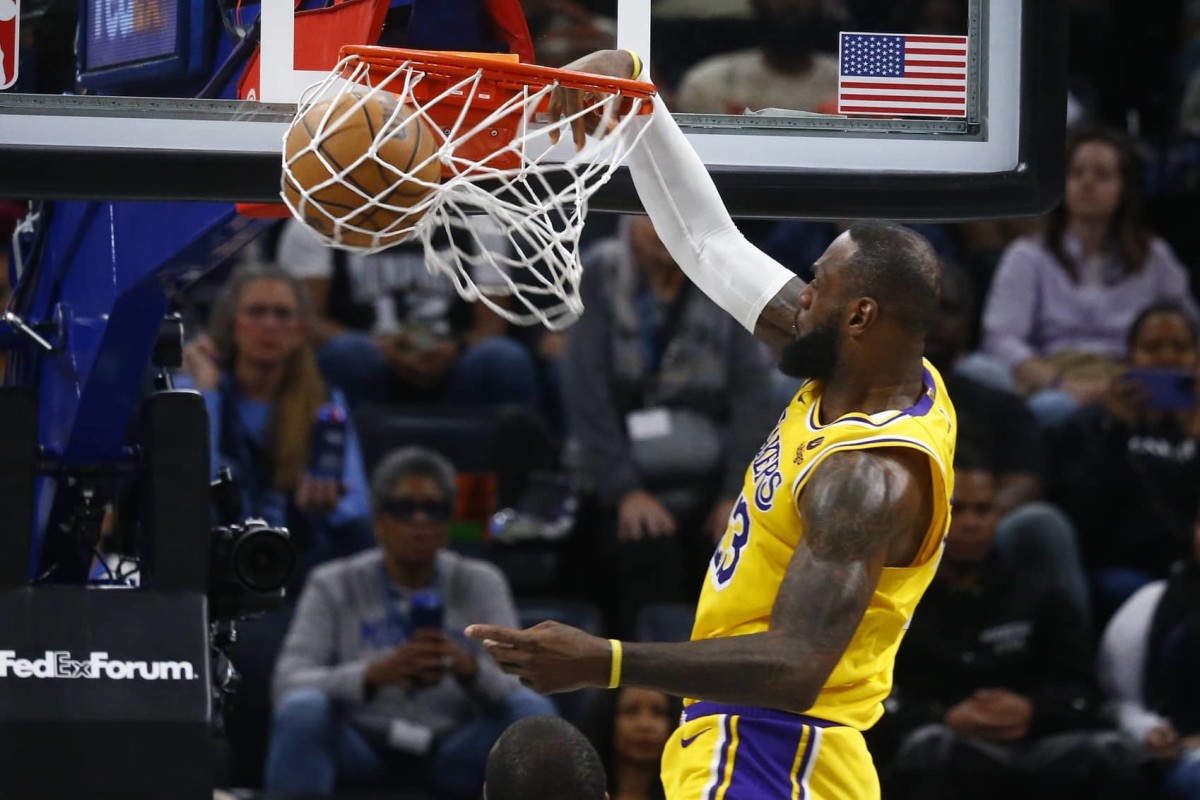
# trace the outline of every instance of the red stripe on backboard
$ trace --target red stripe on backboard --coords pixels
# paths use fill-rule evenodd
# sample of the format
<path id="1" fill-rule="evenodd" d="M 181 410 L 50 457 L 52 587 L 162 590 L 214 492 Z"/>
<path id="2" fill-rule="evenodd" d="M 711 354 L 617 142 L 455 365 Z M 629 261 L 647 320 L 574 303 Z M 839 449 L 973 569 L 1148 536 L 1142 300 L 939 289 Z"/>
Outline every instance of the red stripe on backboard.
<path id="1" fill-rule="evenodd" d="M 962 36 L 952 35 L 946 35 L 942 36 L 936 35 L 905 35 L 905 42 L 937 44 L 941 44 L 960 43 L 964 45 L 967 43 L 967 38 Z"/>

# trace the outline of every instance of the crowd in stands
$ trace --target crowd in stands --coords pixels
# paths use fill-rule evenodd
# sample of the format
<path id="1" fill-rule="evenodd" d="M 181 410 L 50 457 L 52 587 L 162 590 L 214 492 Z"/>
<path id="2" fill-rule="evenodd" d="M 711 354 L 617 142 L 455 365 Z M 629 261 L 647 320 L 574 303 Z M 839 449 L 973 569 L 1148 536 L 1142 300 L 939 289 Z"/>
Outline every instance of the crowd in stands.
<path id="1" fill-rule="evenodd" d="M 202 393 L 211 419 L 213 468 L 231 468 L 246 513 L 289 528 L 301 556 L 285 609 L 245 624 L 230 655 L 244 678 L 220 748 L 228 784 L 317 794 L 366 787 L 444 798 L 478 798 L 490 748 L 517 719 L 561 715 L 584 731 L 601 758 L 613 800 L 658 799 L 660 752 L 679 718 L 679 700 L 639 689 L 543 698 L 505 675 L 461 631 L 468 622 L 531 625 L 550 616 L 622 639 L 687 637 L 701 578 L 754 454 L 796 390 L 759 343 L 685 279 L 646 217 L 591 214 L 582 283 L 585 314 L 563 333 L 514 328 L 484 304 L 463 302 L 448 277 L 426 270 L 421 245 L 402 245 L 368 257 L 326 248 L 294 221 L 281 222 L 228 269 L 192 289 L 213 294 L 210 313 L 191 329 L 177 385 Z M 1200 1 L 1070 0 L 1070 137 L 1063 203 L 1044 218 L 919 226 L 944 262 L 940 316 L 925 355 L 941 372 L 959 415 L 957 494 L 943 564 L 914 619 L 895 668 L 895 690 L 869 740 L 889 798 L 1134 796 L 1200 800 L 1200 428 L 1196 374 L 1200 366 Z M 837 30 L 966 33 L 968 0 L 655 0 L 654 76 L 673 111 L 724 115 L 773 108 L 829 112 L 837 89 Z M 615 42 L 616 0 L 524 0 L 540 63 L 556 66 Z M 754 220 L 743 232 L 801 278 L 846 223 Z M 319 469 L 322 425 L 336 423 L 341 442 L 334 469 Z"/>
<path id="2" fill-rule="evenodd" d="M 446 278 L 426 272 L 419 248 L 359 257 L 325 249 L 295 223 L 285 223 L 259 250 L 226 281 L 207 327 L 189 346 L 184 370 L 213 415 L 215 464 L 233 466 L 249 509 L 298 531 L 303 565 L 289 609 L 248 629 L 249 670 L 263 701 L 248 700 L 230 722 L 258 731 L 262 749 L 233 748 L 234 780 L 311 793 L 357 786 L 422 788 L 438 797 L 476 797 L 488 751 L 508 723 L 525 716 L 562 713 L 586 732 L 601 755 L 613 798 L 659 798 L 658 759 L 678 716 L 678 700 L 633 688 L 552 703 L 506 678 L 458 633 L 467 621 L 528 624 L 556 603 L 567 620 L 619 637 L 687 637 L 691 602 L 746 465 L 794 390 L 755 341 L 685 280 L 645 217 L 597 218 L 584 257 L 584 316 L 563 335 L 512 329 L 484 305 L 461 302 Z M 1200 416 L 1196 415 L 1198 216 L 1195 100 L 1200 4 L 1133 10 L 1122 3 L 1072 2 L 1072 126 L 1063 204 L 1045 218 L 921 226 L 946 265 L 939 321 L 926 355 L 942 371 L 961 422 L 955 513 L 944 561 L 900 652 L 893 695 L 870 740 L 889 798 L 979 795 L 1200 797 L 1200 593 L 1194 576 L 1200 557 Z M 849 28 L 965 32 L 967 3 L 948 0 L 886 4 L 808 0 L 754 0 L 738 11 L 697 1 L 662 3 L 663 24 L 698 31 L 726 25 L 725 44 L 694 33 L 691 50 L 654 48 L 660 86 L 680 112 L 733 113 L 772 107 L 826 111 L 836 87 L 835 30 Z M 450 464 L 479 441 L 453 442 L 463 418 L 483 419 L 505 441 L 500 407 L 540 420 L 552 456 L 535 461 L 568 488 L 546 503 L 530 474 L 516 474 L 495 462 L 531 460 L 515 452 Z M 557 65 L 613 41 L 612 7 L 569 1 L 528 4 L 540 61 Z M 794 221 L 746 224 L 746 233 L 801 277 L 842 225 Z M 341 480 L 309 476 L 310 428 L 327 406 L 350 412 Z M 369 413 L 407 419 L 392 438 L 359 446 L 353 422 Z M 467 511 L 459 495 L 471 472 L 503 475 L 491 503 Z M 1124 53 L 1168 51 L 1118 75 L 1101 51 L 1118 45 Z M 523 536 L 501 536 L 489 516 L 504 501 L 526 522 Z M 564 500 L 574 509 L 570 531 L 545 535 Z M 1183 26 L 1156 28 L 1170 7 Z M 1185 32 L 1167 47 L 1164 28 Z M 1145 17 L 1128 37 L 1130 14 Z"/>

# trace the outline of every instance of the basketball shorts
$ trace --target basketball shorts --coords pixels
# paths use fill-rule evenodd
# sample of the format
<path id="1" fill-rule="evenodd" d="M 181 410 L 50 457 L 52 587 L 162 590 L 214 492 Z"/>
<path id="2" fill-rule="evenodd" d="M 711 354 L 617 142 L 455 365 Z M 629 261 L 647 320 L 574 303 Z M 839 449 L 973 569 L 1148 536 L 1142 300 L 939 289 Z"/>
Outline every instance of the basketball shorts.
<path id="1" fill-rule="evenodd" d="M 881 794 L 876 771 L 862 734 L 854 729 L 811 717 L 763 708 L 698 702 L 685 709 L 682 722 L 664 748 L 662 778 L 668 800 L 878 800 Z"/>

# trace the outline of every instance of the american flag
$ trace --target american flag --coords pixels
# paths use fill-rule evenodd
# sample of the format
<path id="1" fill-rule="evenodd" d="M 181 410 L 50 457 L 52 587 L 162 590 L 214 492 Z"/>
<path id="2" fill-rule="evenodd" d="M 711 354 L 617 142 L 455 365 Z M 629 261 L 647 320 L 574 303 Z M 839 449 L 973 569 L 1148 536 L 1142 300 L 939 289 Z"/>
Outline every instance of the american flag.
<path id="1" fill-rule="evenodd" d="M 843 33 L 840 38 L 838 109 L 839 114 L 890 116 L 966 117 L 968 39 L 964 36 L 949 36 L 853 33 Z"/>

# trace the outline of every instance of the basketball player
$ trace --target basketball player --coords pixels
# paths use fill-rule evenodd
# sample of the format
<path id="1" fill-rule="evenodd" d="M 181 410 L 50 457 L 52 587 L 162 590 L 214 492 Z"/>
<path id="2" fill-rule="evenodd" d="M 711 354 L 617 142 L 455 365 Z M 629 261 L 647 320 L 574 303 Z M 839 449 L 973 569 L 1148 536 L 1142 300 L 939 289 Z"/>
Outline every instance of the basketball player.
<path id="1" fill-rule="evenodd" d="M 747 328 L 778 349 L 784 372 L 807 379 L 746 472 L 745 484 L 707 574 L 690 643 L 621 643 L 548 621 L 523 632 L 478 624 L 468 628 L 504 669 L 543 693 L 619 684 L 649 688 L 686 697 L 684 719 L 663 752 L 663 782 L 669 800 L 878 799 L 878 778 L 861 733 L 881 717 L 897 647 L 939 561 L 950 515 L 956 416 L 937 371 L 922 358 L 926 333 L 935 318 L 940 269 L 929 243 L 910 230 L 884 222 L 858 222 L 832 243 L 814 267 L 814 280 L 806 284 L 745 240 L 731 221 L 702 163 L 658 99 L 651 125 L 629 163 L 641 199 L 664 242 L 691 280 Z M 580 60 L 568 68 L 620 77 L 634 75 L 634 58 L 625 51 L 605 51 Z M 578 98 L 564 92 L 553 100 L 552 112 L 571 112 Z"/>
<path id="2" fill-rule="evenodd" d="M 524 718 L 510 726 L 500 737 L 490 752 L 487 761 L 483 794 L 485 800 L 528 800 L 533 797 L 548 800 L 608 800 L 606 775 L 598 753 L 585 736 L 569 722 L 557 717 L 537 716 Z"/>

